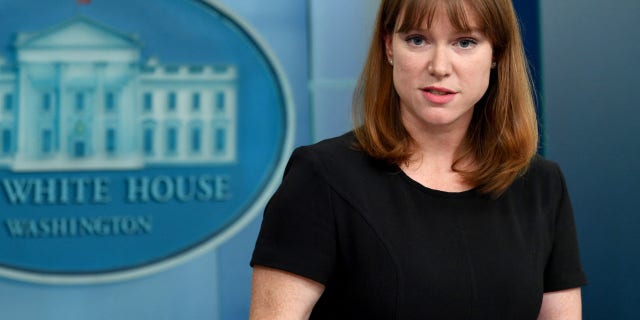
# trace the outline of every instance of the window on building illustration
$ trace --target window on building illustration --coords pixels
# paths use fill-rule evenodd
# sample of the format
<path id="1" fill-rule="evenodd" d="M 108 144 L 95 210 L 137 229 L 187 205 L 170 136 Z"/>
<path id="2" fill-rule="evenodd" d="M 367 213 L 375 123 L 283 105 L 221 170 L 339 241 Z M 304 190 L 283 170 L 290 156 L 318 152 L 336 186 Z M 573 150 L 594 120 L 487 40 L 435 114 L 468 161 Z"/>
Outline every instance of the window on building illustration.
<path id="1" fill-rule="evenodd" d="M 171 155 L 176 153 L 178 144 L 178 135 L 177 128 L 173 127 L 171 127 L 167 129 L 167 133 L 166 148 L 167 153 Z"/>
<path id="2" fill-rule="evenodd" d="M 174 92 L 169 92 L 168 97 L 168 110 L 171 111 L 175 111 L 177 107 L 177 94 Z"/>
<path id="3" fill-rule="evenodd" d="M 194 153 L 200 153 L 202 146 L 201 147 L 202 141 L 202 136 L 201 138 L 202 131 L 200 127 L 193 127 L 191 131 L 191 151 Z"/>
<path id="4" fill-rule="evenodd" d="M 50 93 L 44 93 L 42 96 L 42 111 L 44 112 L 48 112 L 51 110 L 52 98 Z"/>
<path id="5" fill-rule="evenodd" d="M 81 112 L 84 111 L 85 105 L 85 94 L 81 92 L 79 92 L 75 94 L 75 108 L 77 112 Z"/>
<path id="6" fill-rule="evenodd" d="M 153 155 L 154 151 L 154 129 L 150 127 L 148 127 L 144 129 L 143 138 L 143 147 L 145 155 L 149 155 L 147 156 Z"/>
<path id="7" fill-rule="evenodd" d="M 143 105 L 143 111 L 146 112 L 151 112 L 153 108 L 153 97 L 152 93 L 148 92 L 146 92 L 145 94 L 144 92 Z"/>
<path id="8" fill-rule="evenodd" d="M 219 112 L 224 112 L 225 106 L 225 94 L 222 92 L 218 92 L 216 95 L 215 103 L 216 111 Z"/>
<path id="9" fill-rule="evenodd" d="M 171 66 L 165 66 L 165 72 L 167 73 L 174 74 L 179 72 L 181 67 L 173 65 Z"/>
<path id="10" fill-rule="evenodd" d="M 53 140 L 52 131 L 49 129 L 43 129 L 41 133 L 41 152 L 44 154 L 48 154 L 52 152 L 53 150 Z"/>
<path id="11" fill-rule="evenodd" d="M 111 128 L 110 128 L 106 130 L 105 142 L 105 146 L 106 150 L 105 151 L 110 154 L 111 154 L 115 153 L 116 149 L 116 133 L 115 129 Z"/>
<path id="12" fill-rule="evenodd" d="M 114 112 L 116 108 L 116 96 L 114 92 L 107 92 L 105 95 L 105 99 L 104 104 L 106 113 L 107 112 Z"/>
<path id="13" fill-rule="evenodd" d="M 2 132 L 2 152 L 3 154 L 7 154 L 11 153 L 12 149 L 12 133 L 10 129 L 3 129 Z"/>
<path id="14" fill-rule="evenodd" d="M 73 145 L 73 153 L 74 157 L 78 158 L 82 158 L 86 156 L 86 144 L 84 141 L 80 140 L 76 141 L 75 141 Z"/>
<path id="15" fill-rule="evenodd" d="M 226 130 L 222 128 L 218 128 L 216 129 L 215 130 L 214 144 L 214 149 L 216 153 L 224 153 L 226 148 Z"/>
<path id="16" fill-rule="evenodd" d="M 195 111 L 199 111 L 200 109 L 200 94 L 198 93 L 193 93 L 192 98 L 192 110 Z"/>
<path id="17" fill-rule="evenodd" d="M 4 110 L 5 112 L 9 112 L 13 110 L 13 95 L 10 93 L 8 93 L 4 95 L 3 111 Z"/>

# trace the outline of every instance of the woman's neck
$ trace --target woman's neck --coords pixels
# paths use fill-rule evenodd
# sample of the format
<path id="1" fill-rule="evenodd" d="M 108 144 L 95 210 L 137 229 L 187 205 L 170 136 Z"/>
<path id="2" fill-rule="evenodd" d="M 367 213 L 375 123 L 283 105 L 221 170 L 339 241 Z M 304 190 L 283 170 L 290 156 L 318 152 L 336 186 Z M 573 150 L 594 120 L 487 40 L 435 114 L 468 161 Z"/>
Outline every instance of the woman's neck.
<path id="1" fill-rule="evenodd" d="M 456 163 L 459 159 L 462 146 L 464 142 L 466 131 L 460 130 L 449 130 L 438 128 L 442 130 L 421 130 L 417 131 L 406 128 L 411 135 L 414 143 L 412 155 L 409 160 L 404 163 L 399 167 L 411 178 L 421 184 L 429 188 L 449 192 L 456 192 L 465 191 L 473 188 L 474 186 L 467 183 L 459 172 L 453 170 L 454 162 L 457 169 L 467 170 L 472 167 L 472 160 L 470 159 Z"/>

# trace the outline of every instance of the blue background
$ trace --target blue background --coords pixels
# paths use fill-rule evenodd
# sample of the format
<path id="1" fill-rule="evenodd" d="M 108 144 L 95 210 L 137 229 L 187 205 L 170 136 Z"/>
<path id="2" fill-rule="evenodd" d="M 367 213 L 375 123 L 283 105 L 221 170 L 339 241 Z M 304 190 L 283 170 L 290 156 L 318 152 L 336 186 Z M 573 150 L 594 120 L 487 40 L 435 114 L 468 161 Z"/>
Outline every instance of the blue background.
<path id="1" fill-rule="evenodd" d="M 599 1 L 591 0 L 541 0 L 542 67 L 544 88 L 546 151 L 548 157 L 559 162 L 565 173 L 573 203 L 582 251 L 582 259 L 591 283 L 583 289 L 585 319 L 640 319 L 640 274 L 640 207 L 638 203 L 640 196 L 640 111 L 637 94 L 640 83 L 640 40 L 640 0 Z"/>
<path id="2" fill-rule="evenodd" d="M 637 289 L 640 279 L 640 218 L 637 201 L 640 197 L 637 184 L 640 179 L 640 111 L 635 94 L 639 85 L 640 27 L 640 2 L 636 0 L 597 1 L 593 0 L 538 0 L 539 24 L 525 25 L 525 31 L 538 29 L 539 48 L 538 84 L 544 115 L 544 148 L 547 157 L 560 163 L 564 171 L 573 201 L 583 260 L 590 282 L 583 290 L 584 319 L 639 319 L 640 294 Z M 170 270 L 130 281 L 110 284 L 79 286 L 51 286 L 0 280 L 0 319 L 247 319 L 251 272 L 248 262 L 261 219 L 257 218 L 217 250 L 202 255 Z M 334 0 L 271 0 L 268 5 L 259 0 L 219 1 L 245 19 L 256 29 L 280 61 L 289 79 L 294 96 L 297 122 L 296 146 L 346 131 L 350 124 L 349 113 L 351 90 L 359 71 L 369 39 L 370 27 L 377 1 L 365 0 L 342 1 Z M 515 0 L 519 6 L 537 1 Z"/>

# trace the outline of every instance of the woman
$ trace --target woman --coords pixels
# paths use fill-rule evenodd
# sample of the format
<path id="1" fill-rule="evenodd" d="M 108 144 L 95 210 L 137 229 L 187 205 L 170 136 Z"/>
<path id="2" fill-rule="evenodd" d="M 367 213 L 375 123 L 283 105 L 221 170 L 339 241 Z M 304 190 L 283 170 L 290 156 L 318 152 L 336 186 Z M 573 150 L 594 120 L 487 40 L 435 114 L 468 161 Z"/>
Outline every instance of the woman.
<path id="1" fill-rule="evenodd" d="M 382 0 L 368 58 L 359 83 L 354 106 L 359 123 L 353 133 L 295 150 L 290 160 L 282 184 L 268 205 L 251 263 L 254 268 L 251 319 L 550 319 L 581 319 L 580 287 L 587 282 L 580 265 L 572 210 L 562 174 L 555 164 L 536 156 L 537 128 L 528 73 L 516 17 L 510 0 Z"/>

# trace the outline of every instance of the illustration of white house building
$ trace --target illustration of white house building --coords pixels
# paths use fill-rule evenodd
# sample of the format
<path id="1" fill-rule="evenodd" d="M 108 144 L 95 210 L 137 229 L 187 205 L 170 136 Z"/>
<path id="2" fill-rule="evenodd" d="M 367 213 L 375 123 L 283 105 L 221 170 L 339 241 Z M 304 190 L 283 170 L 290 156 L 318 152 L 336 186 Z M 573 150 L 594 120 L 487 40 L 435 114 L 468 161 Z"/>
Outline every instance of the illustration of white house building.
<path id="1" fill-rule="evenodd" d="M 13 59 L 0 58 L 0 165 L 15 171 L 40 171 L 106 169 L 117 170 L 141 168 L 147 165 L 200 164 L 227 164 L 236 162 L 237 116 L 237 71 L 235 65 L 164 65 L 154 58 L 142 62 L 141 53 L 142 45 L 136 36 L 120 32 L 83 16 L 77 16 L 45 30 L 31 33 L 19 32 L 13 42 Z"/>

